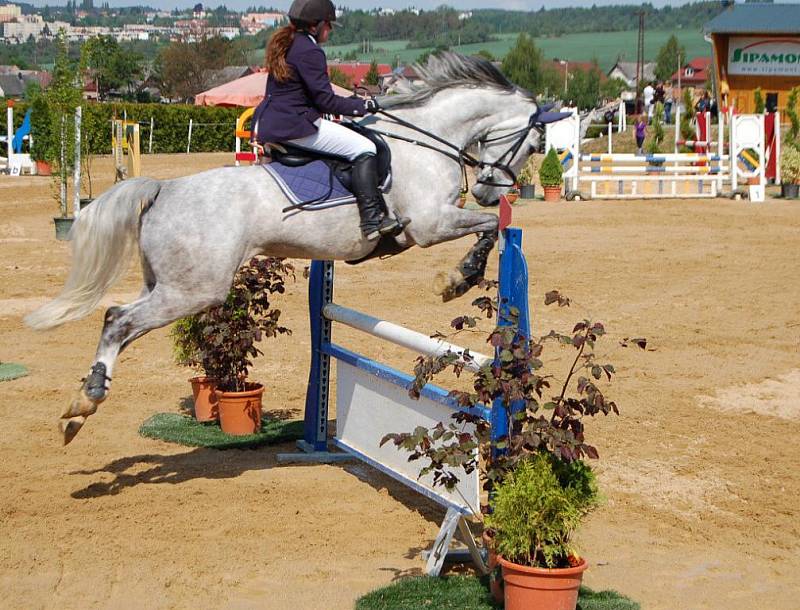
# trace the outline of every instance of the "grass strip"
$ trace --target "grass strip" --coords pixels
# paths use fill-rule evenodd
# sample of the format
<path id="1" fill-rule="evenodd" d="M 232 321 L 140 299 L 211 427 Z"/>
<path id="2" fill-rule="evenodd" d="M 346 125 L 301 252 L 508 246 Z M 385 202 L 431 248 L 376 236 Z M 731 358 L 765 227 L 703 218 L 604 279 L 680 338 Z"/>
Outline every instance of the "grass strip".
<path id="1" fill-rule="evenodd" d="M 176 413 L 157 413 L 144 422 L 138 431 L 142 436 L 166 441 L 188 446 L 221 449 L 241 449 L 281 443 L 302 438 L 303 434 L 303 421 L 291 421 L 272 419 L 263 417 L 260 432 L 251 435 L 235 436 L 225 434 L 216 422 L 197 422 L 193 417 Z"/>
<path id="2" fill-rule="evenodd" d="M 494 603 L 488 588 L 488 577 L 480 578 L 472 576 L 451 576 L 442 578 L 421 577 L 407 578 L 371 592 L 359 599 L 355 605 L 356 610 L 417 610 L 428 608 L 439 610 L 492 610 L 503 607 Z M 581 587 L 577 610 L 639 610 L 639 604 L 613 591 L 595 592 L 586 587 Z"/>
<path id="3" fill-rule="evenodd" d="M 26 376 L 28 372 L 27 368 L 22 365 L 8 362 L 0 362 L 0 381 L 7 381 Z"/>

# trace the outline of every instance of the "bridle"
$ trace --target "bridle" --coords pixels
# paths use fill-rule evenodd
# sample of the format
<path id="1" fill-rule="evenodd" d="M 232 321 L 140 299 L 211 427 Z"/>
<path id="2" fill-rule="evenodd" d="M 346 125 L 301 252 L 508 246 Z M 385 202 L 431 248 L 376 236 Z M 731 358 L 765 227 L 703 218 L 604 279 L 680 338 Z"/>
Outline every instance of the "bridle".
<path id="1" fill-rule="evenodd" d="M 383 109 L 377 111 L 399 125 L 413 130 L 430 138 L 456 152 L 451 152 L 431 144 L 396 134 L 391 133 L 369 127 L 370 130 L 381 135 L 433 150 L 455 161 L 460 165 L 464 182 L 462 193 L 468 190 L 467 167 L 476 168 L 480 170 L 491 169 L 493 177 L 494 170 L 498 170 L 511 179 L 510 183 L 497 182 L 493 179 L 477 178 L 476 183 L 488 186 L 503 187 L 512 187 L 516 182 L 516 174 L 510 166 L 511 162 L 532 130 L 537 130 L 541 135 L 544 129 L 536 123 L 542 108 L 538 107 L 536 112 L 530 115 L 528 123 L 525 127 L 510 133 L 491 138 L 483 138 L 478 141 L 478 146 L 516 136 L 516 138 L 502 155 L 492 162 L 484 161 L 475 157 L 467 151 L 465 147 L 460 147 Z"/>

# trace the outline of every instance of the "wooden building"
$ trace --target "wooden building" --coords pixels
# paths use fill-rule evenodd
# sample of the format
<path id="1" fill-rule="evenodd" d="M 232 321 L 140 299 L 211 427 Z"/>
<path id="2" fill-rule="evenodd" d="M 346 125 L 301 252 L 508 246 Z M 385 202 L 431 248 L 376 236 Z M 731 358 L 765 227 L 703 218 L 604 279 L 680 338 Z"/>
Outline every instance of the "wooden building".
<path id="1" fill-rule="evenodd" d="M 733 104 L 738 112 L 749 113 L 754 111 L 754 90 L 760 87 L 766 103 L 767 110 L 777 109 L 783 112 L 791 88 L 800 85 L 800 4 L 731 3 L 720 14 L 705 25 L 704 31 L 713 46 L 714 74 L 719 107 L 724 110 Z"/>

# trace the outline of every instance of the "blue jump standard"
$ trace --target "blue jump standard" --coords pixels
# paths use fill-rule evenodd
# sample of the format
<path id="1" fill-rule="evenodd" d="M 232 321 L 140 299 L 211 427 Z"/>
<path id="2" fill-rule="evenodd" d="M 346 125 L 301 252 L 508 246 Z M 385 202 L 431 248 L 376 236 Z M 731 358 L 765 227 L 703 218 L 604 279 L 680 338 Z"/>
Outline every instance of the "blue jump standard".
<path id="1" fill-rule="evenodd" d="M 309 284 L 309 312 L 311 328 L 311 364 L 306 401 L 303 440 L 298 442 L 298 447 L 309 454 L 351 457 L 344 454 L 328 453 L 328 404 L 330 396 L 330 359 L 334 357 L 384 380 L 406 389 L 410 388 L 412 377 L 383 364 L 334 344 L 332 340 L 332 322 L 323 316 L 323 307 L 333 301 L 333 263 L 329 261 L 312 261 Z M 501 233 L 498 299 L 500 309 L 498 325 L 513 326 L 511 312 L 516 311 L 520 333 L 530 336 L 530 319 L 528 299 L 528 276 L 527 265 L 522 248 L 522 229 L 508 228 Z M 493 441 L 508 435 L 508 425 L 501 399 L 493 405 L 480 409 L 479 414 L 490 419 Z M 422 390 L 427 397 L 457 410 L 461 408 L 447 396 L 446 391 L 430 384 Z"/>

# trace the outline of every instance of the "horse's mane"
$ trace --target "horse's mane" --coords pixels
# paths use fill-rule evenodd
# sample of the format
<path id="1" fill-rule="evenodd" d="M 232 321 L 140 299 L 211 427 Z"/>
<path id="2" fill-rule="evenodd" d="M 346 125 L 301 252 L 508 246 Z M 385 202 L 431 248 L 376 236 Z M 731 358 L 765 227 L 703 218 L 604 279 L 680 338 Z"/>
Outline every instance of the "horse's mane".
<path id="1" fill-rule="evenodd" d="M 463 55 L 447 51 L 430 55 L 426 65 L 414 64 L 413 68 L 422 81 L 421 85 L 401 77 L 394 86 L 395 93 L 381 98 L 381 105 L 386 108 L 399 107 L 409 107 L 422 105 L 440 91 L 455 87 L 485 88 L 490 87 L 508 93 L 521 92 L 532 100 L 532 94 L 514 85 L 489 61 L 480 57 Z"/>

